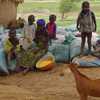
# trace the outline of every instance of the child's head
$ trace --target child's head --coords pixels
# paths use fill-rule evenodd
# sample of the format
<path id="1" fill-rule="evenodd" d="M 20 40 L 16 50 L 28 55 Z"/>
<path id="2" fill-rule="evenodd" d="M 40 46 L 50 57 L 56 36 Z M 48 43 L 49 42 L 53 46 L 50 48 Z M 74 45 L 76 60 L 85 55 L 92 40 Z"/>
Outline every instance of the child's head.
<path id="1" fill-rule="evenodd" d="M 36 32 L 41 33 L 42 31 L 42 33 L 46 31 L 46 26 L 45 28 L 46 25 L 44 24 L 46 24 L 44 19 L 38 19 L 37 22 L 37 27 Z"/>
<path id="2" fill-rule="evenodd" d="M 56 20 L 56 15 L 50 15 L 49 18 L 50 23 L 51 22 L 55 22 Z"/>
<path id="3" fill-rule="evenodd" d="M 24 22 L 25 24 L 24 20 L 24 18 L 23 20 L 20 16 L 19 19 L 17 21 L 17 28 L 24 28 Z"/>
<path id="4" fill-rule="evenodd" d="M 37 27 L 45 27 L 45 20 L 43 19 L 38 19 L 37 22 Z"/>
<path id="5" fill-rule="evenodd" d="M 31 25 L 32 25 L 35 20 L 35 16 L 34 15 L 30 15 L 29 17 L 28 15 L 28 24 Z"/>
<path id="6" fill-rule="evenodd" d="M 19 16 L 18 20 L 22 20 L 21 16 L 20 18 Z"/>
<path id="7" fill-rule="evenodd" d="M 14 28 L 10 29 L 9 34 L 9 38 L 15 38 L 16 36 L 16 30 L 17 29 Z"/>
<path id="8" fill-rule="evenodd" d="M 84 1 L 82 4 L 82 10 L 85 11 L 89 11 L 90 7 L 90 5 L 88 1 Z"/>

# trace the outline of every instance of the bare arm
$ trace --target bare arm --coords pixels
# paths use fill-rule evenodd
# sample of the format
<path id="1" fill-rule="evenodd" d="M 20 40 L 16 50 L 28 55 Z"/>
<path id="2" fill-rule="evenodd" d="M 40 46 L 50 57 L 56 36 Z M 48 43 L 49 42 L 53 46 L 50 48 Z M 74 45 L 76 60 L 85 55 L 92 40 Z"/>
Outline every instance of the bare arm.
<path id="1" fill-rule="evenodd" d="M 76 27 L 79 31 L 80 19 L 80 13 L 77 19 L 77 25 Z"/>
<path id="2" fill-rule="evenodd" d="M 93 31 L 96 31 L 97 27 L 96 18 L 94 13 L 92 12 L 91 11 L 93 21 L 95 25 L 95 30 Z"/>

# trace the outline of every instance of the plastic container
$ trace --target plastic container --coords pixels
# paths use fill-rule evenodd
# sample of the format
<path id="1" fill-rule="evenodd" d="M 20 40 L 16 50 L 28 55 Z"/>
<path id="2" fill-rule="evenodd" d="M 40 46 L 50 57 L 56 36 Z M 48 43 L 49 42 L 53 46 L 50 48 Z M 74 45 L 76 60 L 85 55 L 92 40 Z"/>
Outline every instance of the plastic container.
<path id="1" fill-rule="evenodd" d="M 50 70 L 54 67 L 55 63 L 55 61 L 54 56 L 50 53 L 49 53 L 46 55 L 37 62 L 36 67 L 38 69 L 44 71 Z"/>

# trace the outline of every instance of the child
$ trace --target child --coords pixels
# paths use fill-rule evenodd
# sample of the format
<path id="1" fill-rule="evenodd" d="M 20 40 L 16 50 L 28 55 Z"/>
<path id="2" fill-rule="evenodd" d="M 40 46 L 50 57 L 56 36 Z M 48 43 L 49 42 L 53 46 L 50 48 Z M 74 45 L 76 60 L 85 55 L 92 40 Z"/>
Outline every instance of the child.
<path id="1" fill-rule="evenodd" d="M 35 37 L 36 26 L 34 22 L 35 22 L 35 16 L 34 15 L 30 15 L 29 17 L 28 15 L 28 24 L 25 28 L 25 36 L 29 41 L 33 41 Z"/>
<path id="2" fill-rule="evenodd" d="M 81 33 L 81 40 L 82 38 L 81 47 L 81 53 L 83 56 L 83 52 L 85 44 L 86 39 L 87 37 L 88 49 L 88 53 L 91 54 L 91 44 L 92 32 L 95 32 L 96 30 L 96 21 L 94 13 L 90 10 L 90 5 L 88 1 L 84 1 L 82 4 L 82 10 L 79 15 L 77 21 L 77 28 Z"/>
<path id="3" fill-rule="evenodd" d="M 20 45 L 19 45 L 19 40 L 16 38 L 16 30 L 14 28 L 13 29 L 10 29 L 10 31 L 9 31 L 9 38 L 4 42 L 4 51 L 5 51 L 5 55 L 6 55 L 6 62 L 7 62 L 8 67 L 10 67 L 10 68 L 8 68 L 9 70 L 14 70 L 15 67 L 16 67 L 16 64 L 14 65 L 15 66 L 13 69 L 12 69 L 10 64 L 12 63 L 13 60 L 15 62 L 17 57 L 16 52 L 17 53 L 17 51 L 20 51 Z M 11 68 L 11 69 L 10 68 Z"/>
<path id="4" fill-rule="evenodd" d="M 20 16 L 17 21 L 17 28 L 20 29 L 24 28 L 24 22 L 25 24 L 24 18 L 23 20 Z"/>
<path id="5" fill-rule="evenodd" d="M 38 47 L 43 50 L 44 48 L 44 50 L 48 50 L 48 34 L 46 30 L 45 24 L 45 20 L 41 19 L 40 18 L 37 22 L 37 26 L 36 33 L 35 41 Z"/>
<path id="6" fill-rule="evenodd" d="M 56 22 L 56 16 L 54 15 L 50 15 L 49 18 L 49 23 L 47 23 L 46 27 L 48 34 L 50 42 L 51 42 L 52 39 L 56 39 L 56 25 L 55 20 Z"/>

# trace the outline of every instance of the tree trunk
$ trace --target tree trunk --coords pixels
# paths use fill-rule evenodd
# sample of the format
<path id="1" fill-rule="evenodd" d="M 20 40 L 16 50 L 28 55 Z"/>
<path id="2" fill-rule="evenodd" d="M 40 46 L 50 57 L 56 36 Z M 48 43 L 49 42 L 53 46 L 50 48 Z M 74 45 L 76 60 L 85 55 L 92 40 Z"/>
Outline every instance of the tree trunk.
<path id="1" fill-rule="evenodd" d="M 62 13 L 61 20 L 64 21 L 64 17 L 65 13 Z"/>

